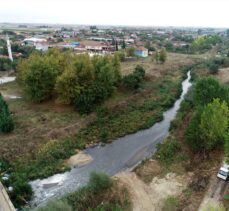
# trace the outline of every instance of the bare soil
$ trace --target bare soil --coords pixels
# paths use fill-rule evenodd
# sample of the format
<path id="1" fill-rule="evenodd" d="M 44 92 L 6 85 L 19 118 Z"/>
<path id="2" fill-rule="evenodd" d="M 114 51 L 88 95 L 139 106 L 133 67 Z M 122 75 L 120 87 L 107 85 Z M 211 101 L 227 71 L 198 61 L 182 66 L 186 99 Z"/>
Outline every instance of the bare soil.
<path id="1" fill-rule="evenodd" d="M 172 173 L 167 175 L 163 178 L 155 177 L 152 182 L 148 185 L 141 180 L 134 172 L 122 172 L 116 176 L 122 184 L 126 186 L 129 191 L 131 199 L 133 206 L 133 211 L 158 211 L 162 210 L 163 205 L 166 198 L 170 196 L 179 196 L 182 192 L 187 186 L 191 177 L 186 175 L 182 176 L 178 176 Z"/>
<path id="2" fill-rule="evenodd" d="M 79 152 L 75 155 L 71 156 L 67 161 L 66 159 L 66 164 L 70 167 L 76 167 L 83 166 L 87 164 L 92 161 L 93 158 L 89 155 L 81 151 L 82 152 Z"/>
<path id="3" fill-rule="evenodd" d="M 219 71 L 218 75 L 217 76 L 217 77 L 221 82 L 227 84 L 225 83 L 229 83 L 229 68 L 221 68 Z"/>

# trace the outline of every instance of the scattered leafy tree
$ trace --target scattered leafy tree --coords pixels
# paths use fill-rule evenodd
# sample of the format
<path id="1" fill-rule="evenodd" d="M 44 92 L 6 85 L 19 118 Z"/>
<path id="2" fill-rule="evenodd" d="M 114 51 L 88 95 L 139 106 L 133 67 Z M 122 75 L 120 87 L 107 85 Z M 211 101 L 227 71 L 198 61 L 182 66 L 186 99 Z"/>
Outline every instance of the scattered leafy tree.
<path id="1" fill-rule="evenodd" d="M 165 48 L 164 48 L 160 50 L 159 56 L 159 60 L 161 63 L 165 63 L 167 59 L 167 54 Z"/>
<path id="2" fill-rule="evenodd" d="M 127 48 L 126 52 L 127 50 L 127 56 L 130 57 L 134 57 L 135 55 L 135 48 L 133 47 L 129 47 L 131 48 Z"/>
<path id="3" fill-rule="evenodd" d="M 8 106 L 1 95 L 0 93 L 0 131 L 4 133 L 8 133 L 14 130 L 14 123 L 11 115 L 9 111 Z"/>
<path id="4" fill-rule="evenodd" d="M 122 49 L 126 49 L 126 44 L 124 39 L 122 42 Z"/>
<path id="5" fill-rule="evenodd" d="M 128 75 L 123 77 L 123 83 L 126 88 L 132 90 L 137 89 L 139 88 L 142 81 L 145 75 L 145 71 L 143 67 L 139 65 L 137 65 L 133 73 L 132 73 Z"/>

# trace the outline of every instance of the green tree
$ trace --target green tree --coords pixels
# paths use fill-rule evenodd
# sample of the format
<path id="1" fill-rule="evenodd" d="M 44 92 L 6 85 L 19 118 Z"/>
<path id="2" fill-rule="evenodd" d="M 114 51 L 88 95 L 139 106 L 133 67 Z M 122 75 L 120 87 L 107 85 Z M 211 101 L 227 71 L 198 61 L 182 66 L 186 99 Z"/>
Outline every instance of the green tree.
<path id="1" fill-rule="evenodd" d="M 130 74 L 123 77 L 123 83 L 126 88 L 131 90 L 138 89 L 140 86 L 142 81 L 145 76 L 145 71 L 143 67 L 139 65 L 138 64 L 135 68 L 134 72 Z"/>
<path id="2" fill-rule="evenodd" d="M 121 68 L 119 55 L 115 54 L 113 58 L 112 59 L 112 63 L 114 74 L 114 81 L 117 82 L 121 80 Z"/>
<path id="3" fill-rule="evenodd" d="M 14 124 L 13 119 L 9 111 L 8 106 L 1 95 L 0 93 L 0 131 L 4 133 L 8 133 L 14 130 Z"/>
<path id="4" fill-rule="evenodd" d="M 126 44 L 124 39 L 122 42 L 122 49 L 126 49 Z"/>
<path id="5" fill-rule="evenodd" d="M 185 135 L 186 142 L 189 144 L 192 149 L 197 151 L 206 150 L 210 150 L 214 148 L 220 143 L 224 140 L 224 136 L 227 130 L 228 124 L 228 117 L 229 111 L 226 102 L 221 103 L 219 99 L 214 99 L 212 103 L 209 103 L 206 107 L 198 109 L 192 118 L 189 125 L 186 130 Z"/>
<path id="6" fill-rule="evenodd" d="M 26 93 L 31 100 L 36 102 L 40 102 L 49 98 L 51 95 L 55 85 L 57 74 L 58 76 L 59 68 L 57 60 L 54 57 L 46 55 L 33 54 L 26 60 L 19 64 L 18 68 L 19 72 L 19 80 L 23 86 L 24 89 Z"/>
<path id="7" fill-rule="evenodd" d="M 190 149 L 196 150 L 194 151 L 202 150 L 204 146 L 204 144 L 200 139 L 200 135 L 201 133 L 199 125 L 200 125 L 201 121 L 201 115 L 203 111 L 203 109 L 199 107 L 195 112 L 185 132 L 185 140 L 187 144 L 192 148 Z"/>
<path id="8" fill-rule="evenodd" d="M 218 143 L 222 142 L 225 134 L 228 127 L 228 116 L 229 112 L 228 107 L 226 102 L 222 102 L 221 104 L 219 99 L 214 99 L 212 103 L 208 104 L 204 110 L 201 116 L 200 129 L 200 136 L 201 140 L 205 143 L 205 148 L 209 150 L 214 148 Z"/>
<path id="9" fill-rule="evenodd" d="M 166 48 L 164 48 L 160 50 L 159 56 L 159 60 L 161 63 L 165 63 L 167 59 L 167 53 L 165 49 Z"/>
<path id="10" fill-rule="evenodd" d="M 196 105 L 205 105 L 213 101 L 214 98 L 218 98 L 227 102 L 228 102 L 228 89 L 220 85 L 218 81 L 215 78 L 211 77 L 207 77 L 198 81 L 196 85 L 195 84 L 194 98 Z"/>
<path id="11" fill-rule="evenodd" d="M 60 75 L 57 79 L 55 86 L 55 88 L 58 94 L 58 98 L 61 102 L 69 104 L 73 102 L 76 97 L 79 96 L 79 95 L 83 89 L 83 87 L 79 84 L 78 77 L 75 70 L 72 69 L 74 68 L 68 67 L 70 68 L 66 68 L 62 75 Z"/>
<path id="12" fill-rule="evenodd" d="M 118 56 L 120 61 L 122 62 L 125 61 L 125 51 L 121 50 L 120 51 L 116 51 L 115 54 L 116 55 Z"/>
<path id="13" fill-rule="evenodd" d="M 156 61 L 157 64 L 159 62 L 159 58 L 160 54 L 158 50 L 157 49 L 155 53 L 152 57 L 152 61 Z"/>
<path id="14" fill-rule="evenodd" d="M 226 159 L 226 163 L 229 163 L 229 134 L 228 130 L 226 134 L 225 132 L 224 138 L 225 142 L 224 147 Z"/>
<path id="15" fill-rule="evenodd" d="M 134 55 L 135 49 L 134 47 L 129 47 L 131 48 L 127 48 L 127 56 L 130 57 L 134 57 L 135 53 Z"/>

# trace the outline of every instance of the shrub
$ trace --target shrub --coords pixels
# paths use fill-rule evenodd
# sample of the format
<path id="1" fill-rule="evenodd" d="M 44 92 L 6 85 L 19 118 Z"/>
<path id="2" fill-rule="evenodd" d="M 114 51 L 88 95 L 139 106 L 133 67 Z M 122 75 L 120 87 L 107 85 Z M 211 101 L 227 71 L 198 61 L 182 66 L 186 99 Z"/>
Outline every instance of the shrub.
<path id="1" fill-rule="evenodd" d="M 4 133 L 8 133 L 14 130 L 14 123 L 11 115 L 9 111 L 8 106 L 1 95 L 0 93 L 0 131 Z"/>
<path id="2" fill-rule="evenodd" d="M 211 63 L 208 65 L 209 71 L 209 73 L 212 74 L 217 74 L 219 70 L 219 65 L 215 63 Z"/>
<path id="3" fill-rule="evenodd" d="M 110 188 L 112 185 L 112 181 L 106 174 L 100 173 L 92 172 L 90 176 L 90 177 L 89 181 L 88 186 L 92 191 L 96 193 L 97 192 Z"/>
<path id="4" fill-rule="evenodd" d="M 16 207 L 21 207 L 27 201 L 31 200 L 32 196 L 32 189 L 25 177 L 25 175 L 21 174 L 13 173 L 10 176 L 9 181 L 10 187 L 11 185 L 13 187 L 13 191 L 9 192 L 9 195 L 11 199 Z"/>
<path id="5" fill-rule="evenodd" d="M 137 89 L 139 88 L 142 81 L 145 75 L 145 71 L 143 67 L 139 65 L 138 64 L 135 68 L 134 72 L 133 73 L 123 77 L 123 83 L 126 88 L 132 90 Z"/>
<path id="6" fill-rule="evenodd" d="M 40 207 L 40 208 L 33 210 L 36 211 L 71 211 L 73 210 L 71 206 L 65 201 L 61 200 L 54 200 L 56 201 L 51 201 L 47 203 L 44 207 Z"/>
<path id="7" fill-rule="evenodd" d="M 176 211 L 180 210 L 180 204 L 177 198 L 171 196 L 169 197 L 165 200 L 164 205 L 162 209 L 162 211 Z"/>
<path id="8" fill-rule="evenodd" d="M 198 105 L 206 105 L 211 102 L 212 102 L 214 98 L 218 98 L 221 100 L 226 100 L 224 101 L 228 102 L 228 94 L 229 96 L 228 88 L 222 86 L 215 78 L 211 77 L 207 77 L 202 79 L 197 82 L 194 88 L 194 96 L 195 104 Z"/>
<path id="9" fill-rule="evenodd" d="M 167 139 L 164 143 L 160 144 L 157 145 L 157 150 L 155 154 L 156 158 L 163 162 L 168 162 L 172 161 L 173 157 L 175 154 L 180 148 L 180 147 L 177 141 L 171 138 L 169 139 Z"/>
<path id="10" fill-rule="evenodd" d="M 121 62 L 125 61 L 125 52 L 123 51 L 118 51 L 114 54 L 117 55 L 119 59 Z"/>

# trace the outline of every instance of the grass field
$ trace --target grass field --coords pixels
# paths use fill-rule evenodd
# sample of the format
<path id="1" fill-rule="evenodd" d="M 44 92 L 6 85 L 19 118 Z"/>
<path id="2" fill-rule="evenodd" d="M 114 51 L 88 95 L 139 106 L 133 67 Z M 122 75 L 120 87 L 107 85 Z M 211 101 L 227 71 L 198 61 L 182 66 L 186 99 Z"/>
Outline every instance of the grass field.
<path id="1" fill-rule="evenodd" d="M 15 131 L 8 135 L 1 134 L 0 145 L 1 145 L 0 152 L 1 157 L 13 163 L 16 161 L 17 171 L 26 172 L 28 178 L 46 177 L 59 171 L 65 170 L 63 159 L 67 158 L 74 153 L 76 148 L 84 148 L 89 144 L 102 141 L 106 142 L 127 134 L 132 133 L 140 129 L 151 127 L 156 122 L 162 119 L 162 112 L 171 106 L 180 92 L 180 87 L 184 74 L 180 69 L 185 66 L 190 66 L 200 60 L 194 56 L 175 54 L 169 54 L 167 64 L 156 64 L 152 62 L 150 58 L 143 59 L 139 59 L 122 63 L 122 73 L 125 74 L 133 69 L 140 62 L 145 68 L 147 73 L 146 78 L 140 90 L 136 92 L 126 92 L 121 89 L 116 91 L 115 94 L 102 105 L 104 114 L 96 116 L 96 112 L 86 116 L 80 116 L 71 106 L 61 105 L 57 103 L 55 98 L 47 102 L 39 104 L 33 104 L 26 100 L 20 87 L 14 82 L 0 86 L 0 92 L 7 94 L 13 94 L 22 96 L 22 99 L 12 100 L 8 100 L 10 110 L 13 114 L 15 122 Z M 46 160 L 46 167 L 43 165 Z M 55 139 L 55 142 L 49 142 Z"/>

